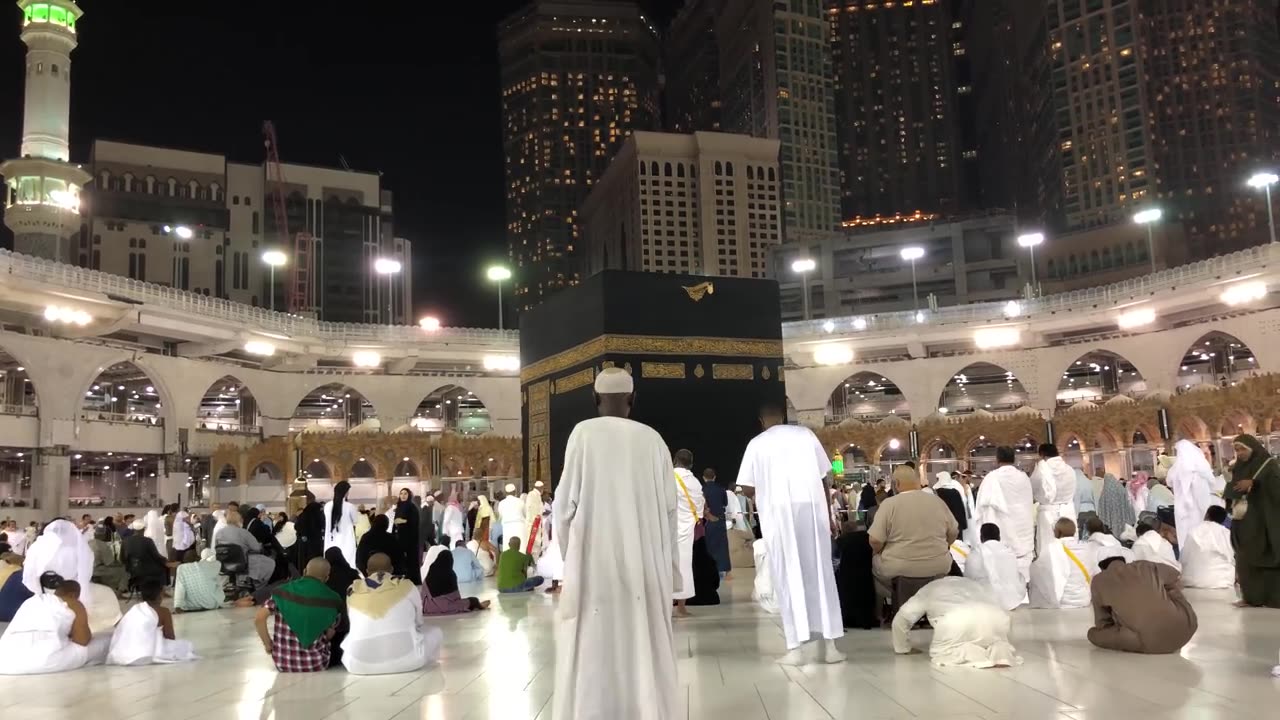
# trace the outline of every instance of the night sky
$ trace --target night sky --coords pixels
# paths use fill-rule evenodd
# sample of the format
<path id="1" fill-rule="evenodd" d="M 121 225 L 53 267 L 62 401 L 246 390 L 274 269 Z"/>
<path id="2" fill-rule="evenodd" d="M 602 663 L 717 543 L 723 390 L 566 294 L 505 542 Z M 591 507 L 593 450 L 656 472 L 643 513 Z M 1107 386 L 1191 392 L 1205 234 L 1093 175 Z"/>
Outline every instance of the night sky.
<path id="1" fill-rule="evenodd" d="M 78 25 L 80 44 L 72 57 L 72 160 L 87 160 L 92 139 L 102 138 L 226 154 L 232 160 L 258 163 L 264 158 L 260 129 L 264 118 L 276 122 L 283 161 L 338 166 L 340 153 L 354 170 L 380 170 L 394 195 L 396 233 L 413 241 L 416 312 L 437 314 L 447 326 L 496 326 L 496 297 L 482 276 L 486 264 L 505 259 L 503 174 L 496 33 L 498 21 L 523 5 L 522 0 L 495 0 L 483 3 L 382 3 L 281 0 L 240 3 L 215 0 L 164 2 L 152 0 L 79 0 L 85 16 Z M 21 13 L 13 3 L 0 1 L 0 157 L 16 156 L 20 140 L 24 47 L 19 38 Z M 653 0 L 641 4 L 665 19 L 681 0 Z M 1 230 L 5 247 L 12 247 L 7 230 Z"/>

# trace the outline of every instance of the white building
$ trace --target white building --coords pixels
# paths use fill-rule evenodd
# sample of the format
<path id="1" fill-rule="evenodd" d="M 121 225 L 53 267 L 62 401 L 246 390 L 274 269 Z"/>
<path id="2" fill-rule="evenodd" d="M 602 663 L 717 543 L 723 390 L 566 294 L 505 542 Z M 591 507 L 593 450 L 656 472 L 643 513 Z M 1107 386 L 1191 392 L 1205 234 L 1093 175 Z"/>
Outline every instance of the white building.
<path id="1" fill-rule="evenodd" d="M 769 275 L 769 250 L 780 242 L 781 203 L 778 170 L 779 141 L 724 133 L 698 132 L 691 134 L 636 132 L 626 141 L 583 205 L 582 214 L 587 246 L 587 275 L 609 269 L 764 278 Z"/>

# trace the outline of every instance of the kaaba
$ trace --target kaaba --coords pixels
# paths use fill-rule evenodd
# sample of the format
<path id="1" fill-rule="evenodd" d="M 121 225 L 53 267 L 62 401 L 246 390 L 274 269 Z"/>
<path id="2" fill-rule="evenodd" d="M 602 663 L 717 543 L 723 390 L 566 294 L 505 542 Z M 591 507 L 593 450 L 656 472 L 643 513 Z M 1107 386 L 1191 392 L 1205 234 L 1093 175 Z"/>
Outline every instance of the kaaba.
<path id="1" fill-rule="evenodd" d="M 623 367 L 634 377 L 636 396 L 631 418 L 657 429 L 672 451 L 686 447 L 694 453 L 694 471 L 699 477 L 708 466 L 733 483 L 747 443 L 759 432 L 758 411 L 764 402 L 785 403 L 779 286 L 772 280 L 633 272 L 608 270 L 558 294 L 520 317 L 520 342 L 523 448 L 527 484 L 541 481 L 552 487 L 559 481 L 568 437 L 577 422 L 597 416 L 593 398 L 594 377 L 605 367 Z"/>

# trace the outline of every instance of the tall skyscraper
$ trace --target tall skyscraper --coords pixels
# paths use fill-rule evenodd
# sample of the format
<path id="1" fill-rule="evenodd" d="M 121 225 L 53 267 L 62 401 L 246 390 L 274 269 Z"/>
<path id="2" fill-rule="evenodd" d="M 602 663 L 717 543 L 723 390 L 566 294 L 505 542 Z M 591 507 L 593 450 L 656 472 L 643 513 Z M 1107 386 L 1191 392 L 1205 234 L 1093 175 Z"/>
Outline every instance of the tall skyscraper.
<path id="1" fill-rule="evenodd" d="M 503 23 L 499 31 L 506 191 L 507 239 L 515 286 L 514 304 L 519 310 L 532 307 L 563 287 L 578 283 L 582 275 L 582 234 L 578 214 L 583 201 L 631 130 L 656 128 L 658 45 L 655 31 L 632 0 L 535 0 Z"/>
<path id="2" fill-rule="evenodd" d="M 1259 170 L 1275 171 L 1280 160 L 1280 40 L 1272 23 L 1276 0 L 1164 0 L 1148 11 L 1140 33 L 1151 114 L 1143 116 L 1149 121 L 1153 158 L 1156 164 L 1156 195 L 1168 214 L 1185 224 L 1193 258 L 1206 257 L 1269 241 L 1265 196 L 1245 184 L 1248 177 Z"/>
<path id="3" fill-rule="evenodd" d="M 1051 228 L 1061 227 L 1061 179 L 1053 108 L 1046 3 L 1017 0 L 965 0 L 963 12 L 970 69 L 979 182 L 978 206 L 987 209 L 1001 208 L 1014 215 L 1023 225 Z"/>
<path id="4" fill-rule="evenodd" d="M 715 29 L 716 18 L 723 7 L 725 0 L 687 0 L 671 23 L 668 29 L 663 46 L 665 125 L 668 130 L 678 133 L 719 130 L 721 122 L 719 44 Z"/>
<path id="5" fill-rule="evenodd" d="M 834 90 L 832 81 L 829 30 L 821 0 L 727 0 L 717 18 L 716 33 L 720 54 L 721 130 L 779 140 L 784 212 L 784 235 L 787 242 L 832 232 L 839 226 L 840 213 Z"/>
<path id="6" fill-rule="evenodd" d="M 14 232 L 16 252 L 66 262 L 71 257 L 71 238 L 80 228 L 80 192 L 90 175 L 69 161 L 70 55 L 77 45 L 76 25 L 83 13 L 73 0 L 22 0 L 18 3 L 22 11 L 22 39 L 27 48 L 25 82 L 23 133 L 19 158 L 0 163 L 0 175 L 4 176 L 5 224 Z"/>
<path id="7" fill-rule="evenodd" d="M 975 153 L 966 158 L 958 96 L 971 90 L 959 77 L 959 64 L 966 60 L 962 16 L 953 10 L 953 0 L 919 0 L 915 3 L 874 0 L 844 0 L 831 4 L 828 18 L 835 76 L 843 210 L 846 220 L 922 212 L 929 214 L 955 214 L 971 204 L 962 194 L 962 161 L 977 158 Z"/>

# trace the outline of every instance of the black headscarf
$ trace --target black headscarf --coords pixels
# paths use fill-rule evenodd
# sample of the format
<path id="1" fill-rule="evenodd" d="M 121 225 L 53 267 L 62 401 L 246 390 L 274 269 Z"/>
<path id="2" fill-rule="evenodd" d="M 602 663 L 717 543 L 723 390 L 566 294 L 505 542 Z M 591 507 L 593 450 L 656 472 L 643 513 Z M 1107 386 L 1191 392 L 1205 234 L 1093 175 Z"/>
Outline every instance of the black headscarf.
<path id="1" fill-rule="evenodd" d="M 325 527 L 323 512 L 323 506 L 319 503 L 312 501 L 300 512 L 295 522 L 295 528 L 298 538 L 296 545 L 298 556 L 296 561 L 298 568 L 304 568 L 308 560 L 322 555 L 324 551 Z"/>
<path id="2" fill-rule="evenodd" d="M 323 555 L 330 565 L 330 571 L 327 586 L 342 597 L 345 601 L 351 584 L 359 578 L 359 573 L 350 566 L 339 548 L 331 547 Z"/>
<path id="3" fill-rule="evenodd" d="M 419 533 L 420 513 L 414 497 L 410 493 L 410 498 L 406 500 L 399 500 L 396 505 L 395 516 L 397 522 L 393 528 L 393 534 L 405 559 L 402 574 L 417 586 L 421 584 L 419 563 L 420 563 L 421 538 Z M 406 522 L 400 523 L 401 518 Z"/>
<path id="4" fill-rule="evenodd" d="M 343 503 L 350 490 L 350 483 L 344 480 L 338 483 L 334 486 L 334 493 L 331 519 L 329 517 L 330 529 L 336 532 L 343 514 Z"/>
<path id="5" fill-rule="evenodd" d="M 424 583 L 428 591 L 433 598 L 438 598 L 458 591 L 458 582 L 454 570 L 452 553 L 447 549 L 438 554 L 429 568 Z"/>
<path id="6" fill-rule="evenodd" d="M 1231 480 L 1224 489 L 1224 497 L 1233 500 L 1237 500 L 1245 496 L 1234 489 L 1234 483 L 1242 480 L 1254 478 L 1271 456 L 1262 443 L 1254 436 L 1247 434 L 1240 434 L 1232 441 L 1246 446 L 1252 451 L 1248 461 L 1237 461 L 1233 466 L 1231 472 Z"/>
<path id="7" fill-rule="evenodd" d="M 865 483 L 861 491 L 860 500 L 861 509 L 865 511 L 877 506 L 878 502 L 876 498 L 875 488 L 872 483 Z"/>
<path id="8" fill-rule="evenodd" d="M 391 560 L 396 575 L 404 576 L 405 563 L 404 555 L 394 537 L 389 531 L 389 520 L 385 514 L 376 514 L 372 520 L 370 529 L 363 535 L 357 547 L 356 562 L 356 568 L 361 572 L 367 574 L 367 564 L 370 557 L 375 554 L 382 553 L 387 555 Z"/>

